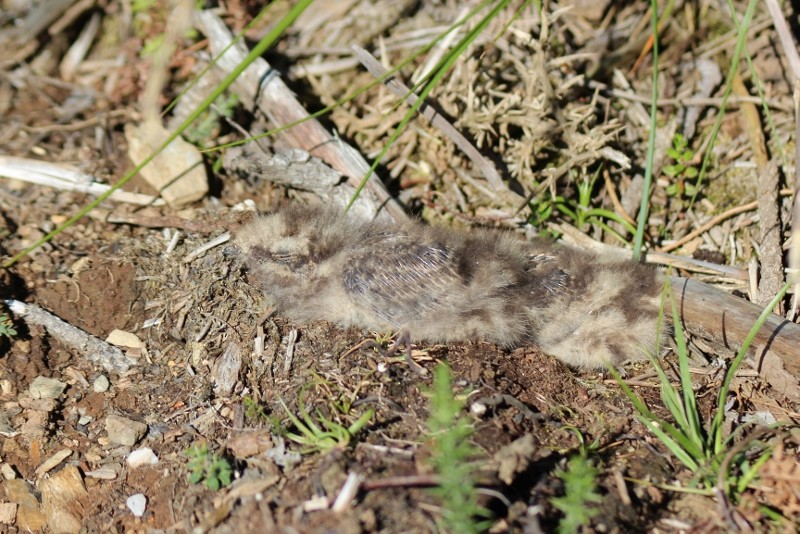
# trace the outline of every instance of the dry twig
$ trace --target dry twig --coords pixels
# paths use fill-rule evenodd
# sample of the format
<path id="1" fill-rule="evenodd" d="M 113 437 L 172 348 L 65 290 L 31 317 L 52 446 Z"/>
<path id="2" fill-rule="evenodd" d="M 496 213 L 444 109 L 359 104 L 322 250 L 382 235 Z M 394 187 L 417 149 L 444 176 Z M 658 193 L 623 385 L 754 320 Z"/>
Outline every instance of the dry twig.
<path id="1" fill-rule="evenodd" d="M 424 104 L 419 108 L 419 112 L 443 133 L 467 155 L 479 169 L 496 194 L 509 194 L 513 197 L 512 204 L 518 203 L 522 198 L 507 189 L 493 163 L 483 156 L 466 137 L 461 134 L 446 118 L 429 105 Z M 352 46 L 353 50 L 359 60 L 370 73 L 377 78 L 385 75 L 387 71 L 369 52 L 357 46 Z M 395 78 L 390 78 L 384 81 L 385 86 L 398 97 L 403 99 L 410 105 L 414 105 L 419 98 L 407 86 Z"/>
<path id="2" fill-rule="evenodd" d="M 127 355 L 120 349 L 66 322 L 36 305 L 28 304 L 12 299 L 4 300 L 4 302 L 13 313 L 24 318 L 28 324 L 44 327 L 53 338 L 81 353 L 85 359 L 101 366 L 109 372 L 125 373 L 132 366 L 136 364 L 136 360 Z"/>
<path id="3" fill-rule="evenodd" d="M 111 186 L 96 182 L 92 176 L 83 173 L 67 165 L 50 163 L 44 161 L 0 155 L 0 175 L 27 182 L 55 188 L 61 190 L 81 192 L 97 196 L 109 190 Z M 160 206 L 166 203 L 162 200 L 148 195 L 118 190 L 112 193 L 108 199 L 140 205 L 149 205 Z"/>
<path id="4" fill-rule="evenodd" d="M 279 127 L 308 119 L 309 114 L 282 80 L 277 72 L 264 59 L 258 59 L 240 75 L 231 87 L 245 104 L 256 109 Z M 340 139 L 332 135 L 315 119 L 309 119 L 280 133 L 294 147 L 298 147 L 319 158 L 346 177 L 350 185 L 357 187 L 369 170 L 369 166 L 359 153 Z M 240 41 L 232 44 L 233 37 L 223 21 L 212 11 L 195 12 L 195 24 L 208 38 L 212 52 L 219 57 L 215 67 L 227 73 L 239 65 L 247 55 L 247 51 Z M 374 213 L 383 208 L 397 221 L 407 220 L 407 216 L 398 203 L 392 199 L 382 183 L 374 177 L 368 181 L 366 189 L 362 193 L 359 201 Z"/>

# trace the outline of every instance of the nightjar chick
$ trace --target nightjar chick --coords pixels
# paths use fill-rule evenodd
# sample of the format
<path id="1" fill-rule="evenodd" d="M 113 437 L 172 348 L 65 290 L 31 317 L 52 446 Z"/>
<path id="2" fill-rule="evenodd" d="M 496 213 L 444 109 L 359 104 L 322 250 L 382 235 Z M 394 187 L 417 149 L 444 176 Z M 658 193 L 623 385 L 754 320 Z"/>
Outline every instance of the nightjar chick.
<path id="1" fill-rule="evenodd" d="M 531 343 L 568 364 L 584 368 L 601 368 L 608 362 L 617 364 L 629 359 L 640 359 L 657 347 L 657 318 L 663 277 L 654 269 L 644 265 L 605 257 L 543 240 L 525 241 L 508 232 L 482 230 L 462 231 L 413 223 L 395 225 L 363 220 L 344 214 L 341 208 L 294 206 L 250 222 L 239 231 L 234 243 L 246 266 L 249 280 L 272 298 L 283 316 L 298 322 L 324 320 L 376 331 L 405 330 L 413 340 L 436 342 L 484 340 L 508 347 Z"/>

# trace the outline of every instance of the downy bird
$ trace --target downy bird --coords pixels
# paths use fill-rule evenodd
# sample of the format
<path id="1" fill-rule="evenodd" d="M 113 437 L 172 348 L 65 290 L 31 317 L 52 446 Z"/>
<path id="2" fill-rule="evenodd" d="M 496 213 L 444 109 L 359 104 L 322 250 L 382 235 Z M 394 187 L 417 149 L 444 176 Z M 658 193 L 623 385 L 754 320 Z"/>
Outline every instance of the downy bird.
<path id="1" fill-rule="evenodd" d="M 545 239 L 527 241 L 505 230 L 458 230 L 412 222 L 397 225 L 358 218 L 344 213 L 342 208 L 294 205 L 250 222 L 238 231 L 234 244 L 246 268 L 249 281 L 271 298 L 283 316 L 300 323 L 321 320 L 377 331 L 399 330 L 407 340 L 437 342 L 482 340 L 508 347 L 530 344 L 572 366 L 591 369 L 642 358 L 658 349 L 658 313 L 663 276 L 652 267 L 564 246 Z"/>

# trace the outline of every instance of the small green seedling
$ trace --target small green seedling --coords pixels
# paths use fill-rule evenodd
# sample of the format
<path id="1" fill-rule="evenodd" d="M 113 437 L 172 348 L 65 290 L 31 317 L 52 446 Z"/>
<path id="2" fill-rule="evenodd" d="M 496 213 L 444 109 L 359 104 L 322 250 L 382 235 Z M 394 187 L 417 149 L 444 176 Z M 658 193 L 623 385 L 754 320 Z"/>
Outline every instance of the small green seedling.
<path id="1" fill-rule="evenodd" d="M 689 148 L 687 140 L 680 133 L 676 133 L 673 139 L 673 146 L 667 150 L 667 154 L 674 163 L 664 166 L 663 170 L 666 175 L 677 180 L 665 189 L 670 196 L 683 197 L 683 196 L 692 197 L 696 194 L 696 186 L 686 181 L 696 178 L 700 171 L 695 167 L 690 165 L 695 155 L 694 151 Z"/>
<path id="2" fill-rule="evenodd" d="M 305 447 L 301 453 L 306 454 L 314 452 L 328 452 L 336 448 L 344 449 L 348 446 L 356 434 L 366 426 L 373 416 L 375 412 L 372 408 L 363 414 L 353 423 L 347 427 L 327 418 L 317 409 L 316 414 L 317 424 L 305 408 L 301 395 L 298 399 L 298 406 L 300 418 L 293 414 L 281 398 L 280 403 L 292 423 L 300 433 L 286 432 L 287 438 Z"/>
<path id="3" fill-rule="evenodd" d="M 442 524 L 444 532 L 473 533 L 483 532 L 489 525 L 488 521 L 480 519 L 490 517 L 489 511 L 478 504 L 478 492 L 474 482 L 477 467 L 473 461 L 479 456 L 479 450 L 469 441 L 474 430 L 468 420 L 460 414 L 464 403 L 453 394 L 451 374 L 446 364 L 438 364 L 434 371 L 428 426 L 431 444 L 430 464 L 439 477 L 439 486 L 430 491 L 442 501 Z"/>
<path id="4" fill-rule="evenodd" d="M 581 443 L 579 453 L 573 455 L 569 458 L 565 469 L 559 469 L 555 475 L 564 482 L 564 496 L 552 499 L 552 505 L 565 515 L 558 525 L 558 532 L 563 534 L 579 532 L 582 527 L 588 526 L 592 518 L 598 514 L 600 510 L 589 505 L 601 502 L 601 496 L 596 492 L 598 470 L 593 466 L 589 456 L 591 451 L 596 448 L 597 444 L 586 445 L 583 436 L 578 430 L 573 428 Z"/>
<path id="5" fill-rule="evenodd" d="M 272 414 L 252 396 L 247 395 L 243 399 L 243 404 L 245 411 L 245 418 L 255 424 L 267 424 L 273 434 L 283 437 L 286 437 L 286 429 L 282 423 L 281 418 L 276 414 Z"/>
<path id="6" fill-rule="evenodd" d="M 184 137 L 191 143 L 201 148 L 208 148 L 209 140 L 216 139 L 223 119 L 232 117 L 235 110 L 239 103 L 238 96 L 231 94 L 220 95 L 214 103 L 199 116 L 189 129 L 184 132 Z"/>
<path id="7" fill-rule="evenodd" d="M 5 336 L 9 338 L 17 336 L 17 332 L 14 326 L 12 321 L 7 314 L 0 314 L 0 336 Z"/>
<path id="8" fill-rule="evenodd" d="M 194 485 L 204 480 L 206 485 L 210 490 L 215 491 L 231 483 L 233 474 L 232 466 L 228 460 L 219 454 L 210 452 L 206 443 L 202 443 L 188 448 L 184 453 L 188 458 L 187 467 L 189 471 L 188 481 Z"/>
<path id="9" fill-rule="evenodd" d="M 626 238 L 609 226 L 608 221 L 617 223 L 624 227 L 628 233 L 633 234 L 637 230 L 628 221 L 616 213 L 607 209 L 592 207 L 592 196 L 600 170 L 591 179 L 585 178 L 577 183 L 578 193 L 578 200 L 564 197 L 560 195 L 550 197 L 535 204 L 531 203 L 532 214 L 528 222 L 537 227 L 543 224 L 556 210 L 571 221 L 574 226 L 582 230 L 587 225 L 600 227 L 603 231 L 614 237 L 623 243 L 627 244 Z"/>

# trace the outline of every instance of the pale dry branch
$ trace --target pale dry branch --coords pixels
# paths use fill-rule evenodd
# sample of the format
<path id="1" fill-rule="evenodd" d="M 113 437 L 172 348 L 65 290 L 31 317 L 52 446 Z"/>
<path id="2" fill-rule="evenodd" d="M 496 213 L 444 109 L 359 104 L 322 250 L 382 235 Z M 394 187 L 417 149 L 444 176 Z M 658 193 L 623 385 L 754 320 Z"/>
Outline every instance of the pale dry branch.
<path id="1" fill-rule="evenodd" d="M 0 175 L 10 178 L 67 191 L 73 191 L 98 196 L 108 191 L 112 186 L 96 182 L 93 176 L 85 174 L 70 166 L 23 158 L 0 155 Z M 146 205 L 161 206 L 166 203 L 162 200 L 149 195 L 117 190 L 110 195 L 109 199 L 138 205 Z"/>
<path id="2" fill-rule="evenodd" d="M 79 352 L 87 360 L 102 367 L 107 371 L 111 372 L 124 373 L 136 364 L 136 360 L 126 354 L 120 349 L 66 322 L 49 312 L 35 305 L 25 303 L 11 299 L 3 301 L 13 313 L 23 318 L 28 324 L 44 327 L 53 338 Z"/>
<path id="3" fill-rule="evenodd" d="M 246 105 L 254 108 L 268 118 L 274 126 L 282 127 L 308 118 L 309 114 L 274 69 L 265 60 L 260 58 L 251 64 L 237 79 L 231 87 Z M 369 170 L 370 166 L 357 151 L 330 133 L 316 119 L 309 119 L 285 130 L 281 134 L 291 146 L 300 148 L 321 159 L 346 178 L 350 186 L 357 187 Z M 210 10 L 195 13 L 195 25 L 208 37 L 212 53 L 219 57 L 215 68 L 227 74 L 242 63 L 248 52 L 241 42 L 232 43 L 233 37 L 224 22 Z M 376 176 L 372 176 L 359 200 L 375 213 L 384 208 L 392 218 L 398 221 L 406 220 L 407 216 L 398 203 L 391 197 L 383 184 Z"/>

